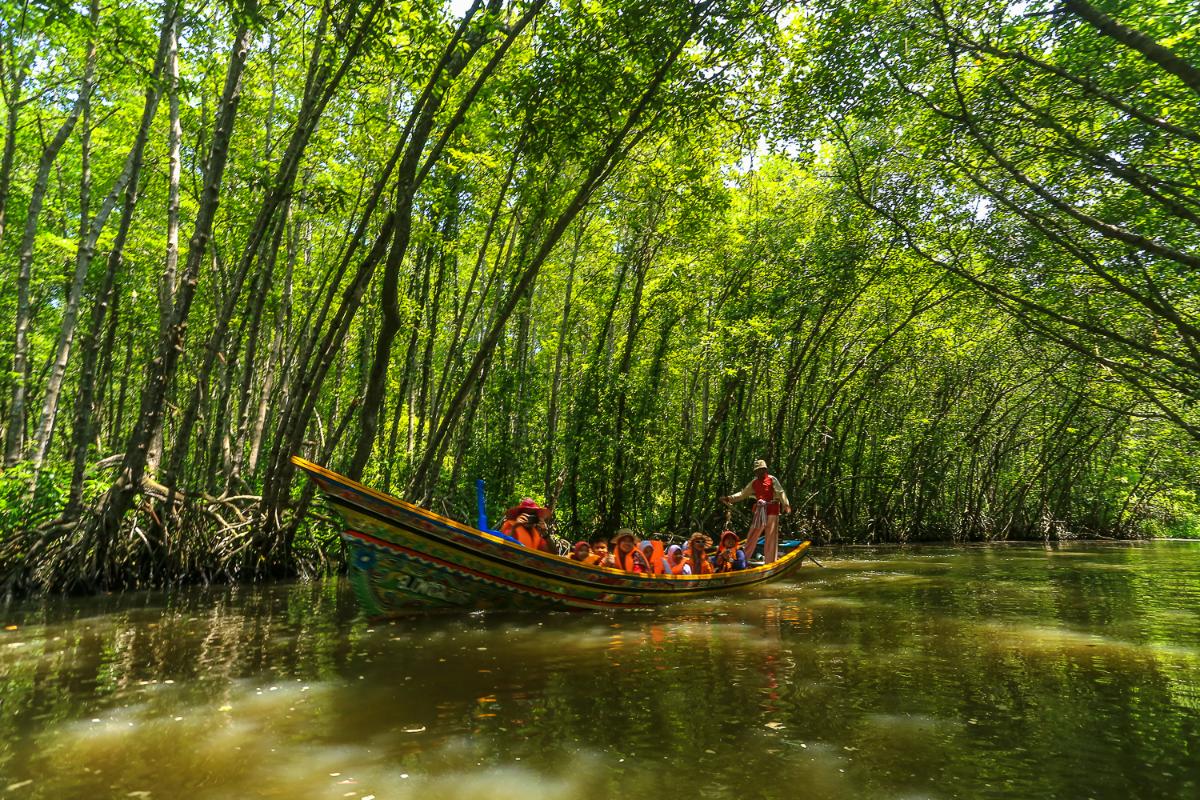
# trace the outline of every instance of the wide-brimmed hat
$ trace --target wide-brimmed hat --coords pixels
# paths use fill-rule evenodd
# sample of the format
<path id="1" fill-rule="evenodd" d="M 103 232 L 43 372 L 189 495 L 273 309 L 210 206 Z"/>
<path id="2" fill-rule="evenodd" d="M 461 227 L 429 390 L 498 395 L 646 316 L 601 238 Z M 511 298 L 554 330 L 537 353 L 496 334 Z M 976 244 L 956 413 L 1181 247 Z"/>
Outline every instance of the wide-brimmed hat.
<path id="1" fill-rule="evenodd" d="M 622 539 L 627 537 L 633 539 L 636 548 L 638 544 L 638 540 L 637 536 L 633 530 L 626 528 L 617 530 L 612 539 L 614 545 Z"/>
<path id="2" fill-rule="evenodd" d="M 551 514 L 550 510 L 541 506 L 531 498 L 523 498 L 518 505 L 507 510 L 505 514 L 506 518 L 512 519 L 524 513 L 534 513 L 541 519 L 545 519 Z"/>
<path id="3" fill-rule="evenodd" d="M 755 470 L 764 469 L 764 470 L 768 469 L 767 463 L 762 459 L 758 459 L 754 462 L 753 469 Z"/>
<path id="4" fill-rule="evenodd" d="M 698 541 L 706 548 L 712 545 L 711 538 L 702 532 L 694 532 L 689 538 L 688 541 L 689 548 L 693 542 Z"/>

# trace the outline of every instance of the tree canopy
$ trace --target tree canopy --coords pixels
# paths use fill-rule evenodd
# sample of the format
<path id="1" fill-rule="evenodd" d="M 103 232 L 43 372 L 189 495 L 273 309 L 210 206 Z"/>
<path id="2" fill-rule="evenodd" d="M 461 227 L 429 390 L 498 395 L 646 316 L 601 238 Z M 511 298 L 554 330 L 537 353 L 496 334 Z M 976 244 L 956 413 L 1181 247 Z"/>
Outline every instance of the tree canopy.
<path id="1" fill-rule="evenodd" d="M 793 498 L 788 532 L 829 542 L 1200 533 L 1195 474 L 1200 460 L 1200 191 L 1200 14 L 1166 0 L 807 0 L 478 0 L 474 2 L 257 0 L 217 3 L 0 0 L 0 322 L 4 467 L 0 477 L 0 567 L 8 592 L 150 585 L 185 579 L 295 574 L 336 565 L 337 532 L 287 459 L 298 453 L 379 488 L 468 519 L 476 477 L 486 478 L 493 509 L 525 495 L 554 500 L 562 534 L 581 539 L 627 526 L 675 535 L 720 524 L 719 496 L 743 485 L 754 459 L 766 458 Z"/>

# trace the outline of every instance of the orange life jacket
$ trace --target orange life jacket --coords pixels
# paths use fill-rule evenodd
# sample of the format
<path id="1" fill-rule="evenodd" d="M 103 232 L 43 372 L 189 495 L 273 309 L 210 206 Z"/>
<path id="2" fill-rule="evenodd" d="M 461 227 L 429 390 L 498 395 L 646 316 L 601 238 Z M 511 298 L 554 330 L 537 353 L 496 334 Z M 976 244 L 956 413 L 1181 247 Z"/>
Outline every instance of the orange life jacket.
<path id="1" fill-rule="evenodd" d="M 650 564 L 652 574 L 665 574 L 663 562 L 664 554 L 663 543 L 659 540 L 650 540 L 652 549 L 651 555 L 647 558 Z"/>
<path id="2" fill-rule="evenodd" d="M 691 565 L 692 575 L 710 574 L 713 572 L 713 568 L 707 557 L 707 554 L 700 550 L 699 560 L 699 564 L 696 563 L 696 558 L 692 552 L 690 546 L 687 551 L 687 559 Z"/>
<path id="3" fill-rule="evenodd" d="M 528 548 L 549 552 L 550 548 L 547 540 L 534 525 L 523 524 L 513 520 L 505 520 L 501 526 L 501 532 L 518 540 L 519 543 Z"/>
<path id="4" fill-rule="evenodd" d="M 732 549 L 720 547 L 713 561 L 721 566 L 715 570 L 718 572 L 729 572 L 734 570 L 734 565 L 737 558 L 737 552 L 740 548 L 735 545 Z M 723 556 L 726 560 L 722 563 Z"/>
<path id="5" fill-rule="evenodd" d="M 677 563 L 669 561 L 665 564 L 673 575 L 684 575 L 684 570 L 688 565 L 688 560 L 686 557 Z"/>
<path id="6" fill-rule="evenodd" d="M 644 572 L 645 570 L 642 560 L 638 558 L 640 552 L 635 555 L 636 547 L 627 553 L 623 554 L 618 551 L 613 552 L 613 568 L 630 572 Z"/>

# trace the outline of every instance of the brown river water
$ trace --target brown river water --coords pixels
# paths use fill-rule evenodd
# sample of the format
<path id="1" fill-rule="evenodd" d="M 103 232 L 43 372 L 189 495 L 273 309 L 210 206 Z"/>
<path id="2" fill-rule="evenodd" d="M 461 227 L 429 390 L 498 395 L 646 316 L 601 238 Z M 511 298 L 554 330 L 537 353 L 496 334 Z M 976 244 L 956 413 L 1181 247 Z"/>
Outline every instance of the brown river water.
<path id="1" fill-rule="evenodd" d="M 897 798 L 1200 798 L 1200 542 L 880 548 L 816 551 L 825 569 L 807 563 L 794 580 L 740 594 L 644 612 L 428 615 L 373 625 L 358 616 L 352 595 L 337 581 L 47 601 L 0 611 L 0 796 L 8 798 L 492 798 L 572 800 L 590 798 Z"/>

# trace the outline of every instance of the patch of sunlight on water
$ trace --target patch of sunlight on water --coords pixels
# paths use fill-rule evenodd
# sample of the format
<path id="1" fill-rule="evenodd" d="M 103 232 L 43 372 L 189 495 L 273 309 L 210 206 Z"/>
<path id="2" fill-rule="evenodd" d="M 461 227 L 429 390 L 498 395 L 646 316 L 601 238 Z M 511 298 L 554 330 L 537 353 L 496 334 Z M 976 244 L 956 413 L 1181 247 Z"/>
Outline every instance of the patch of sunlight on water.
<path id="1" fill-rule="evenodd" d="M 549 773 L 518 765 L 480 765 L 481 748 L 468 739 L 446 738 L 415 750 L 408 759 L 395 759 L 379 736 L 357 744 L 311 741 L 312 729 L 347 699 L 332 685 L 243 686 L 224 706 L 200 705 L 175 709 L 171 716 L 153 716 L 144 705 L 111 712 L 101 719 L 73 721 L 43 733 L 44 755 L 69 773 L 67 784 L 95 794 L 147 792 L 160 797 L 274 797 L 485 798 L 489 800 L 583 798 L 598 766 L 581 757 L 568 772 Z"/>
<path id="2" fill-rule="evenodd" d="M 1017 649 L 1040 649 L 1101 648 L 1118 650 L 1136 647 L 1130 643 L 1116 640 L 1089 633 L 1056 626 L 1027 625 L 995 622 L 982 622 L 977 627 L 984 635 L 984 641 L 990 641 L 1001 647 Z"/>
<path id="3" fill-rule="evenodd" d="M 1001 649 L 1031 652 L 1050 652 L 1102 654 L 1125 657 L 1148 657 L 1167 662 L 1173 662 L 1182 667 L 1200 665 L 1200 646 L 1157 642 L 1138 643 L 1055 626 L 1020 625 L 997 623 L 982 623 L 978 627 L 985 635 L 985 641 Z"/>
<path id="4" fill-rule="evenodd" d="M 862 719 L 862 725 L 876 733 L 895 739 L 898 744 L 911 745 L 911 738 L 915 736 L 925 737 L 940 736 L 952 731 L 957 732 L 963 727 L 959 722 L 923 714 L 900 714 L 868 713 Z"/>
<path id="5" fill-rule="evenodd" d="M 901 583 L 910 584 L 932 584 L 940 582 L 940 576 L 931 576 L 908 572 L 889 572 L 869 570 L 859 574 L 850 579 L 854 582 L 865 582 L 877 585 Z"/>
<path id="6" fill-rule="evenodd" d="M 814 607 L 861 608 L 876 604 L 871 601 L 864 600 L 860 598 L 834 595 L 828 596 L 812 596 L 807 599 L 807 605 Z"/>

